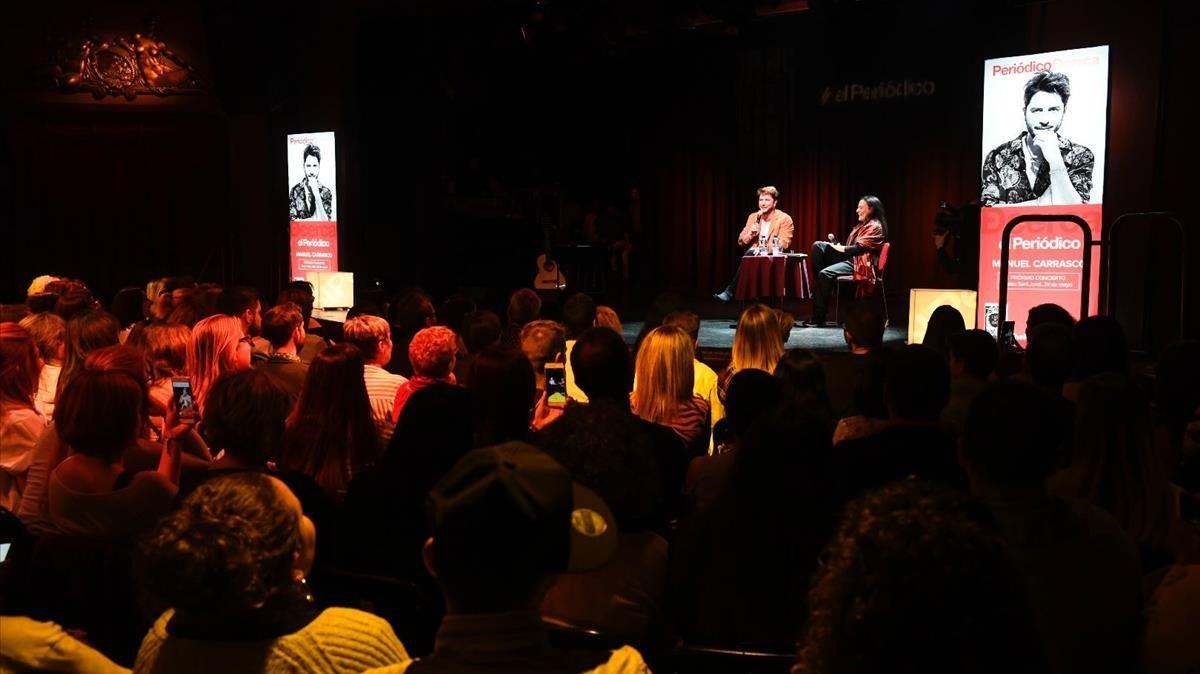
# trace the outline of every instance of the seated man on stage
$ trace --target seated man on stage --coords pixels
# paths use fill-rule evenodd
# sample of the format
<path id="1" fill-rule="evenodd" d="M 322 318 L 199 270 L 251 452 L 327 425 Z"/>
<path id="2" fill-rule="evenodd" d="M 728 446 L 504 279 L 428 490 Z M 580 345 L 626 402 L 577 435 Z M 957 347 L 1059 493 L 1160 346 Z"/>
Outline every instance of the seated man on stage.
<path id="1" fill-rule="evenodd" d="M 751 247 L 748 252 L 756 252 L 760 248 L 768 246 L 773 238 L 778 237 L 778 248 L 782 251 L 788 250 L 793 236 L 794 226 L 791 216 L 776 208 L 779 192 L 774 186 L 765 186 L 758 189 L 758 210 L 748 216 L 747 221 L 738 238 L 738 245 Z M 730 283 L 725 290 L 713 296 L 717 299 L 727 302 L 733 300 L 741 267 L 741 261 Z"/>
<path id="2" fill-rule="evenodd" d="M 874 196 L 864 196 L 859 201 L 856 211 L 858 223 L 852 230 L 845 245 L 823 241 L 813 242 L 809 268 L 814 269 L 815 287 L 812 316 L 806 327 L 820 327 L 825 323 L 828 301 L 838 277 L 852 275 L 858 283 L 859 296 L 873 292 L 876 275 L 876 262 L 880 249 L 887 238 L 887 224 L 884 209 L 879 199 Z"/>

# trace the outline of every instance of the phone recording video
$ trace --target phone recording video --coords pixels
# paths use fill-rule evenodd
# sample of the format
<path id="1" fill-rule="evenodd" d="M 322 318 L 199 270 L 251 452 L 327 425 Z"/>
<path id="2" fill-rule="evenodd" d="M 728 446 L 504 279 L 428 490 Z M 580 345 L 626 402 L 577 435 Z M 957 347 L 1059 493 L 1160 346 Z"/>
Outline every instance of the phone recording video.
<path id="1" fill-rule="evenodd" d="M 172 381 L 172 389 L 175 409 L 181 423 L 196 423 L 198 415 L 194 394 L 192 390 L 190 380 L 186 377 L 174 377 Z"/>
<path id="2" fill-rule="evenodd" d="M 565 406 L 567 401 L 565 366 L 561 363 L 547 363 L 545 366 L 546 380 L 546 392 L 547 404 L 552 407 L 560 408 Z"/>

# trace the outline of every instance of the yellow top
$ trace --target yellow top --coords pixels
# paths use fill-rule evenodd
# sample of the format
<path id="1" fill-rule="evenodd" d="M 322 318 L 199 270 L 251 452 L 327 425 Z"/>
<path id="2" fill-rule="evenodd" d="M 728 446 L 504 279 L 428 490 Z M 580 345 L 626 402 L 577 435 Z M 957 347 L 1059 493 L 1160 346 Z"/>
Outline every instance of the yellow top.
<path id="1" fill-rule="evenodd" d="M 608 661 L 593 669 L 579 674 L 650 674 L 650 670 L 639 652 L 630 646 L 624 646 L 612 652 Z M 362 674 L 404 674 L 413 660 L 394 665 L 368 670 Z"/>
<path id="2" fill-rule="evenodd" d="M 238 642 L 188 639 L 169 636 L 166 627 L 174 611 L 168 610 L 158 619 L 144 638 L 134 666 L 134 673 L 169 672 L 176 674 L 223 672 L 268 673 L 358 673 L 371 668 L 405 663 L 411 659 L 387 621 L 368 613 L 348 608 L 328 608 L 300 631 L 271 640 Z"/>

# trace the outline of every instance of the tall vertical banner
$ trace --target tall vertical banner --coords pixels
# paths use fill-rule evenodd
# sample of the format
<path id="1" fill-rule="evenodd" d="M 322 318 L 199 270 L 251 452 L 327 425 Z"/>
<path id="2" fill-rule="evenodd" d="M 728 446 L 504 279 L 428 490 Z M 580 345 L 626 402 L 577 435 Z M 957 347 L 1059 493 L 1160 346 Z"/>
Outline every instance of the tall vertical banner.
<path id="1" fill-rule="evenodd" d="M 338 272 L 337 229 L 337 204 L 335 134 L 330 132 L 287 135 L 290 236 L 290 277 L 295 280 L 304 280 L 309 272 Z"/>
<path id="2" fill-rule="evenodd" d="M 999 286 L 1003 230 L 1014 217 L 1026 214 L 1076 215 L 1088 223 L 1093 241 L 1101 237 L 1108 96 L 1108 46 L 1094 47 L 988 60 L 984 65 L 984 106 L 980 203 L 984 204 L 981 214 L 978 321 L 995 336 L 998 332 Z M 1093 251 L 1090 279 L 1083 279 L 1083 232 L 1071 222 L 1027 222 L 1017 225 L 1011 234 L 1006 319 L 1015 322 L 1014 333 L 1019 342 L 1025 342 L 1025 321 L 1029 308 L 1044 303 L 1059 304 L 1079 319 L 1083 283 L 1090 283 L 1088 314 L 1097 311 L 1099 291 L 1099 255 Z"/>

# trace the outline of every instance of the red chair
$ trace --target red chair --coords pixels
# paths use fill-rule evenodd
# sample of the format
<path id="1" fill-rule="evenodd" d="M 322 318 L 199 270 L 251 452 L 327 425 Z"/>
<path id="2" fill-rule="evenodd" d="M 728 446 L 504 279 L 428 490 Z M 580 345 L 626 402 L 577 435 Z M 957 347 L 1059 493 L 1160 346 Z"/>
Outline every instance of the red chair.
<path id="1" fill-rule="evenodd" d="M 884 242 L 880 250 L 876 267 L 876 282 L 879 287 L 879 292 L 882 298 L 884 311 L 885 327 L 889 325 L 889 320 L 884 281 L 884 275 L 890 252 L 890 242 Z M 840 296 L 843 283 L 850 283 L 856 285 L 864 281 L 856 280 L 853 275 L 843 275 L 836 278 L 835 313 L 835 319 L 839 318 Z M 834 321 L 841 325 L 841 320 Z"/>

